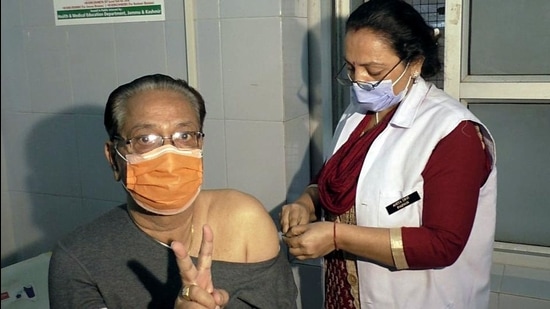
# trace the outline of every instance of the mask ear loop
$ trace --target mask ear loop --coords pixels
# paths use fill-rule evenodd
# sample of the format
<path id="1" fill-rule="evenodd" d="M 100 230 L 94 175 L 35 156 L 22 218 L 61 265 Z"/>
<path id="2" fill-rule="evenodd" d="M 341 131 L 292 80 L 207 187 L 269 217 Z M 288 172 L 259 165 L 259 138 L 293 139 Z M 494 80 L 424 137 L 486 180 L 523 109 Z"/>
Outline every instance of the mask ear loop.
<path id="1" fill-rule="evenodd" d="M 392 87 L 399 82 L 402 77 L 403 77 L 409 66 L 409 63 L 411 62 L 407 62 L 407 64 L 405 68 L 401 74 L 397 79 L 396 81 L 392 83 Z"/>

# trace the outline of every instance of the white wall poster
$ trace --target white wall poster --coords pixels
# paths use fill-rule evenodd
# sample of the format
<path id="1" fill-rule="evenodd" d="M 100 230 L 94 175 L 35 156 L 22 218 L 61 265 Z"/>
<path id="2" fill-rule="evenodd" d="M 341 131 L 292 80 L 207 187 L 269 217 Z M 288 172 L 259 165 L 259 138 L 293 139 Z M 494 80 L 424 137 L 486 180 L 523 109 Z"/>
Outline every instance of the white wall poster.
<path id="1" fill-rule="evenodd" d="M 164 0 L 144 1 L 120 0 L 54 0 L 54 8 L 56 25 L 94 24 L 105 23 L 135 22 L 150 21 L 161 21 L 165 20 L 165 11 Z"/>

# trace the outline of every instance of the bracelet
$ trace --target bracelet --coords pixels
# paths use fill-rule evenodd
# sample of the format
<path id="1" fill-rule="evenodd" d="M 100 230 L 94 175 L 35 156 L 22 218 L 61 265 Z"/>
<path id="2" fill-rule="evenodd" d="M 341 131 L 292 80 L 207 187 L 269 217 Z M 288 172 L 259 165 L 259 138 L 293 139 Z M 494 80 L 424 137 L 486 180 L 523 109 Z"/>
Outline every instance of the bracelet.
<path id="1" fill-rule="evenodd" d="M 336 221 L 334 221 L 333 228 L 333 241 L 335 249 L 335 251 L 338 251 L 339 250 L 337 245 L 336 238 Z"/>
<path id="2" fill-rule="evenodd" d="M 310 184 L 305 188 L 307 189 L 314 188 L 318 188 L 318 184 Z"/>

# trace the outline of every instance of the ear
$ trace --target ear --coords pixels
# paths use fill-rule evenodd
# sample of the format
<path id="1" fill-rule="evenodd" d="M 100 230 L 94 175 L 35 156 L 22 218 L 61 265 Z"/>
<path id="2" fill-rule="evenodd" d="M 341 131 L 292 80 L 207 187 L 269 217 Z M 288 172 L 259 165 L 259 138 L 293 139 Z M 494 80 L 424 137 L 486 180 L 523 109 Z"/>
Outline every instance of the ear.
<path id="1" fill-rule="evenodd" d="M 420 58 L 415 60 L 410 64 L 412 74 L 411 74 L 413 78 L 415 78 L 421 75 L 423 63 L 425 58 L 423 57 Z"/>
<path id="2" fill-rule="evenodd" d="M 104 148 L 104 153 L 108 162 L 110 166 L 113 171 L 113 173 L 115 181 L 120 181 L 121 177 L 120 172 L 116 158 L 117 154 L 114 148 L 114 144 L 110 141 L 109 141 L 105 143 Z"/>

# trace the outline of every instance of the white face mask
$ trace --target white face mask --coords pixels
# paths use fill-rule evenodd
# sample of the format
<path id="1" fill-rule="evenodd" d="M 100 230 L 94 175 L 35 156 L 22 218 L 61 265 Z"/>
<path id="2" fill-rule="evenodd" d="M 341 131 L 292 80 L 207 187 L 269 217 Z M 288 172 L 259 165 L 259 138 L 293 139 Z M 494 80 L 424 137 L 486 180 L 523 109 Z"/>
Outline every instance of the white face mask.
<path id="1" fill-rule="evenodd" d="M 378 83 L 378 85 L 369 91 L 362 88 L 356 83 L 352 84 L 351 98 L 353 103 L 357 106 L 359 112 L 364 113 L 369 111 L 378 112 L 386 109 L 397 104 L 402 101 L 408 91 L 408 87 L 411 77 L 410 77 L 404 90 L 396 95 L 394 94 L 393 87 L 404 75 L 407 70 L 409 64 L 407 62 L 407 65 L 402 73 L 395 82 L 388 80 L 384 80 Z"/>

